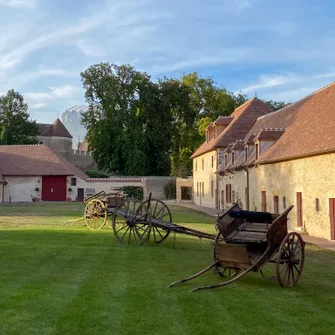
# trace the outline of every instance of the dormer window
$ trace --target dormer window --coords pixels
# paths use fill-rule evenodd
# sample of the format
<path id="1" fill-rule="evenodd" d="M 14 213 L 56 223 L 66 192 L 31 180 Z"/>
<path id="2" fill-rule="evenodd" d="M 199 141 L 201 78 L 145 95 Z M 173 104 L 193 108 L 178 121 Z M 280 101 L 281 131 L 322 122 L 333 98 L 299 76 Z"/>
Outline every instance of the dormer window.
<path id="1" fill-rule="evenodd" d="M 225 166 L 229 165 L 228 164 L 228 155 L 229 154 L 225 153 Z"/>
<path id="2" fill-rule="evenodd" d="M 232 152 L 232 164 L 236 163 L 235 162 L 235 152 Z"/>
<path id="3" fill-rule="evenodd" d="M 214 166 L 214 157 L 212 154 L 211 161 L 211 165 L 213 169 Z"/>
<path id="4" fill-rule="evenodd" d="M 204 170 L 204 159 L 202 157 L 202 170 Z"/>
<path id="5" fill-rule="evenodd" d="M 197 160 L 195 160 L 195 171 L 197 171 Z"/>
<path id="6" fill-rule="evenodd" d="M 248 147 L 245 147 L 244 152 L 244 157 L 245 163 L 247 161 L 248 157 Z"/>
<path id="7" fill-rule="evenodd" d="M 259 145 L 257 142 L 255 145 L 255 149 L 256 161 L 259 157 Z"/>

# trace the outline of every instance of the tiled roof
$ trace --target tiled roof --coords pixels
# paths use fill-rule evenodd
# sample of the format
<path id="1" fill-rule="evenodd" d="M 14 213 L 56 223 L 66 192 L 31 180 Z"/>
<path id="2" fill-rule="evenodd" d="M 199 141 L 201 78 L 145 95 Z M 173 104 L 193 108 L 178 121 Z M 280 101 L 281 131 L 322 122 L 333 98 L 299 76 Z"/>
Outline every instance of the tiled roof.
<path id="1" fill-rule="evenodd" d="M 52 150 L 45 146 L 41 145 L 15 145 L 11 146 L 0 146 L 0 174 L 3 176 L 35 176 L 58 175 L 72 175 L 74 174 L 68 166 L 67 164 L 64 164 L 64 160 L 59 158 Z"/>
<path id="2" fill-rule="evenodd" d="M 233 144 L 232 149 L 233 150 L 242 150 L 244 149 L 244 145 L 243 140 L 238 140 Z"/>
<path id="3" fill-rule="evenodd" d="M 39 129 L 39 135 L 41 136 L 52 137 L 50 136 L 59 137 L 65 137 L 72 138 L 71 134 L 68 131 L 64 125 L 60 120 L 58 117 L 55 122 L 52 124 L 37 124 Z"/>
<path id="4" fill-rule="evenodd" d="M 277 127 L 282 127 L 280 123 L 280 119 L 289 117 L 294 121 L 285 126 L 286 129 L 282 136 L 259 158 L 259 163 L 267 163 L 286 160 L 320 154 L 335 151 L 335 133 L 334 129 L 335 119 L 335 82 L 308 96 L 276 113 L 279 115 Z"/>
<path id="5" fill-rule="evenodd" d="M 254 141 L 263 141 L 261 140 L 270 141 L 276 141 L 281 137 L 285 130 L 286 129 L 280 128 L 265 128 L 260 131 L 254 139 Z"/>
<path id="6" fill-rule="evenodd" d="M 220 147 L 226 147 L 230 143 L 232 143 L 238 140 L 244 139 L 246 135 L 258 117 L 262 116 L 272 111 L 270 107 L 260 100 L 256 98 L 252 98 L 242 105 L 235 110 L 230 116 L 234 118 L 229 124 L 222 132 L 219 136 L 203 143 L 193 154 L 191 157 L 194 158 L 203 154 L 210 151 Z"/>
<path id="7" fill-rule="evenodd" d="M 231 116 L 221 116 L 217 118 L 213 123 L 216 125 L 229 125 L 229 124 L 233 119 L 233 117 Z"/>

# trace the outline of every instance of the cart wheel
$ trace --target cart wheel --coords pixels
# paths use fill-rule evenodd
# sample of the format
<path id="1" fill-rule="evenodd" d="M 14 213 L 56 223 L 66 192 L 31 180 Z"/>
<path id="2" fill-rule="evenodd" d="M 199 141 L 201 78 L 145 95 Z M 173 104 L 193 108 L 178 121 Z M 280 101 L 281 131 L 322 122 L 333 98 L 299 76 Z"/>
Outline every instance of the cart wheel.
<path id="1" fill-rule="evenodd" d="M 141 245 L 146 242 L 149 238 L 152 227 L 151 216 L 146 206 L 141 201 L 135 200 L 125 200 L 124 203 L 115 209 L 112 220 L 112 227 L 115 235 L 120 242 L 124 244 L 126 243 L 129 244 Z"/>
<path id="2" fill-rule="evenodd" d="M 152 219 L 152 234 L 151 234 L 154 238 L 155 243 L 161 243 L 167 238 L 170 233 L 170 228 L 164 226 L 164 224 L 162 225 L 156 224 L 160 222 L 170 224 L 168 223 L 172 223 L 172 216 L 170 211 L 167 205 L 163 201 L 156 199 L 151 199 L 149 208 L 148 206 L 148 199 L 142 203 L 147 206 Z"/>
<path id="3" fill-rule="evenodd" d="M 291 287 L 295 285 L 298 281 L 302 273 L 304 264 L 304 255 L 305 253 L 304 248 L 305 244 L 300 234 L 292 232 L 286 235 L 281 244 L 278 252 L 278 256 L 276 264 L 277 274 L 277 279 L 281 287 Z"/>
<path id="4" fill-rule="evenodd" d="M 238 273 L 239 273 L 240 269 L 235 267 L 229 267 L 222 265 L 219 263 L 216 265 L 215 266 L 213 271 L 216 275 L 217 274 L 222 277 L 231 278 L 235 277 Z M 221 233 L 222 232 L 218 232 L 213 243 L 224 242 L 224 239 Z M 214 243 L 213 245 L 213 260 L 214 262 L 218 260 L 218 258 L 215 252 Z"/>
<path id="5" fill-rule="evenodd" d="M 96 230 L 98 230 L 102 228 L 105 224 L 107 220 L 107 212 L 105 206 L 101 200 L 97 199 L 91 199 L 87 204 L 84 211 L 84 217 L 85 223 L 89 229 Z"/>

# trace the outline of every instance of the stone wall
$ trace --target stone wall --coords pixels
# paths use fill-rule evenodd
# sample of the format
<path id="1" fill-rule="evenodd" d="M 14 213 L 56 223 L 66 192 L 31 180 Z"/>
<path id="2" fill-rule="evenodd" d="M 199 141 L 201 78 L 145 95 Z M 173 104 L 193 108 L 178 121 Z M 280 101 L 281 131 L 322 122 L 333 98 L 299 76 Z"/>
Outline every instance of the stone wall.
<path id="1" fill-rule="evenodd" d="M 279 196 L 279 212 L 284 211 L 284 198 L 285 196 L 286 207 L 293 205 L 295 206 L 291 212 L 290 217 L 289 226 L 292 230 L 297 228 L 297 192 L 302 192 L 303 229 L 307 231 L 310 235 L 330 239 L 330 233 L 329 198 L 335 198 L 335 181 L 331 173 L 335 165 L 335 154 L 329 154 L 266 165 L 262 165 L 252 170 L 252 176 L 250 179 L 251 193 L 258 210 L 261 208 L 261 191 L 266 191 L 267 199 L 267 211 L 274 211 L 274 196 Z M 316 209 L 316 199 L 319 199 L 319 210 Z"/>
<path id="2" fill-rule="evenodd" d="M 72 150 L 72 138 L 65 137 L 47 136 L 38 136 L 38 142 L 39 144 L 43 144 L 48 147 L 52 150 L 60 153 L 64 152 L 68 152 Z"/>
<path id="3" fill-rule="evenodd" d="M 59 154 L 61 154 L 63 158 L 67 160 L 72 164 L 83 171 L 90 170 L 98 170 L 97 165 L 91 153 L 91 152 L 82 151 L 76 150 L 72 150 L 68 152 L 59 152 Z"/>
<path id="4" fill-rule="evenodd" d="M 68 196 L 71 197 L 72 201 L 76 201 L 78 192 L 78 188 L 84 188 L 84 196 L 102 191 L 104 191 L 107 193 L 111 192 L 125 186 L 135 186 L 143 188 L 143 194 L 145 199 L 148 197 L 150 192 L 152 192 L 152 197 L 159 199 L 165 199 L 164 187 L 170 180 L 175 181 L 176 177 L 117 177 L 105 179 L 101 178 L 88 178 L 87 180 L 83 180 L 79 178 L 76 178 L 76 186 L 71 186 L 71 177 L 68 177 L 68 187 L 71 187 L 72 191 Z"/>
<path id="5" fill-rule="evenodd" d="M 217 151 L 211 151 L 193 159 L 193 195 L 194 203 L 198 205 L 203 206 L 214 208 L 216 207 L 216 199 L 217 181 L 217 177 L 215 173 L 218 166 L 217 155 Z M 212 193 L 212 182 L 214 188 Z M 204 161 L 204 165 L 202 165 L 202 161 Z M 212 158 L 213 160 L 213 166 L 212 163 Z"/>
<path id="6" fill-rule="evenodd" d="M 175 182 L 176 181 L 176 177 L 165 177 L 157 176 L 159 177 L 151 176 L 149 177 L 141 177 L 142 181 L 144 198 L 148 197 L 150 192 L 152 193 L 152 197 L 158 199 L 166 199 L 164 191 L 164 186 L 171 181 Z"/>

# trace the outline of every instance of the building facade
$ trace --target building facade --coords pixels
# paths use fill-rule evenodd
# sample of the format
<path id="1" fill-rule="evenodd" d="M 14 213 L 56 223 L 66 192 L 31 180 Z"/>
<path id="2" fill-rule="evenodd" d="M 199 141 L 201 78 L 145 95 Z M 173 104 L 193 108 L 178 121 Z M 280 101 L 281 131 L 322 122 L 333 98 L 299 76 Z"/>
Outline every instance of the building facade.
<path id="1" fill-rule="evenodd" d="M 335 240 L 335 184 L 332 172 L 335 161 L 335 134 L 332 126 L 335 122 L 335 84 L 331 84 L 292 104 L 280 110 L 258 118 L 243 140 L 243 150 L 234 151 L 234 143 L 227 147 L 225 154 L 227 158 L 216 170 L 219 177 L 219 191 L 226 193 L 222 208 L 230 207 L 232 203 L 237 202 L 245 209 L 280 213 L 290 205 L 294 205 L 294 209 L 290 212 L 288 226 L 290 230 L 304 231 L 312 236 Z"/>
<path id="2" fill-rule="evenodd" d="M 219 177 L 216 172 L 218 168 L 222 163 L 225 158 L 227 160 L 226 151 L 230 144 L 243 139 L 252 127 L 258 117 L 262 116 L 272 111 L 266 104 L 257 98 L 253 98 L 238 108 L 228 117 L 220 117 L 209 125 L 206 130 L 206 141 L 192 154 L 193 162 L 193 195 L 194 203 L 201 206 L 216 208 L 221 208 L 223 194 L 219 189 Z"/>

